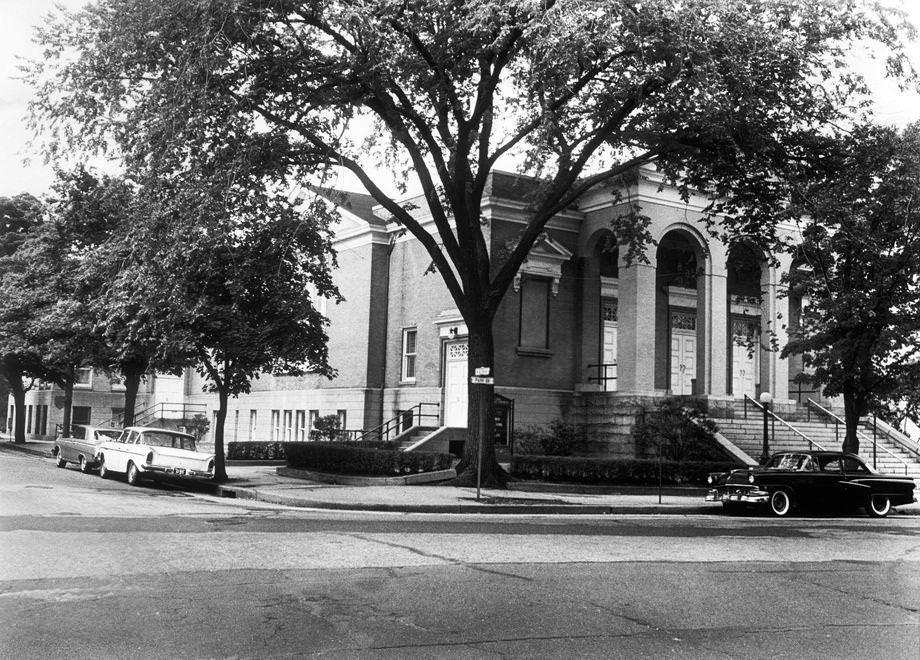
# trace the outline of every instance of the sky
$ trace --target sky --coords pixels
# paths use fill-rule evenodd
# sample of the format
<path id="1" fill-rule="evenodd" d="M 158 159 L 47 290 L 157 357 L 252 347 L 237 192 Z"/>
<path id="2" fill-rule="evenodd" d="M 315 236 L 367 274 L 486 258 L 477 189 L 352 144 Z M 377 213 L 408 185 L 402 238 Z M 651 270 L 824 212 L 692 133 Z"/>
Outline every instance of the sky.
<path id="1" fill-rule="evenodd" d="M 33 26 L 41 24 L 45 16 L 57 3 L 71 8 L 83 5 L 86 0 L 0 0 L 0 197 L 26 192 L 41 196 L 47 191 L 52 179 L 51 168 L 43 164 L 41 156 L 30 152 L 29 143 L 31 136 L 25 122 L 30 89 L 15 77 L 19 76 L 17 57 L 35 57 L 40 50 L 31 42 Z M 895 84 L 882 79 L 882 73 L 877 66 L 866 64 L 863 73 L 870 81 L 875 91 L 876 115 L 880 122 L 901 126 L 920 118 L 920 94 L 903 92 Z M 909 14 L 914 25 L 920 27 L 920 3 L 915 0 L 905 0 L 902 5 Z M 920 43 L 910 44 L 910 55 L 915 67 L 920 71 Z M 344 177 L 337 183 L 346 189 L 361 190 L 357 181 Z M 891 0 L 891 4 L 898 4 L 899 0 Z"/>

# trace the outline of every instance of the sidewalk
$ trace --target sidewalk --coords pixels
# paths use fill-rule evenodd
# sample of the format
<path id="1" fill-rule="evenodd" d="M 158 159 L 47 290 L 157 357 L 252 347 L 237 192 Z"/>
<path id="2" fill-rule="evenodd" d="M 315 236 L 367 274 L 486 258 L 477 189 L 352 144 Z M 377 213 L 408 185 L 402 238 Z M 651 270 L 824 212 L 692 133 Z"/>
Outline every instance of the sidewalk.
<path id="1" fill-rule="evenodd" d="M 431 485 L 391 486 L 375 486 L 337 485 L 282 476 L 277 473 L 282 462 L 267 464 L 228 462 L 227 469 L 229 481 L 220 485 L 202 485 L 203 489 L 222 497 L 257 500 L 283 505 L 309 508 L 417 513 L 478 513 L 582 515 L 587 514 L 721 514 L 722 505 L 704 502 L 705 488 L 664 488 L 660 504 L 656 488 L 584 488 L 585 492 L 573 492 L 573 485 L 526 482 L 512 483 L 508 490 L 482 489 L 480 501 L 476 500 L 476 489 Z M 50 458 L 51 442 L 27 442 L 24 446 L 0 441 L 0 447 Z M 896 517 L 911 515 L 920 516 L 920 503 L 897 508 Z"/>

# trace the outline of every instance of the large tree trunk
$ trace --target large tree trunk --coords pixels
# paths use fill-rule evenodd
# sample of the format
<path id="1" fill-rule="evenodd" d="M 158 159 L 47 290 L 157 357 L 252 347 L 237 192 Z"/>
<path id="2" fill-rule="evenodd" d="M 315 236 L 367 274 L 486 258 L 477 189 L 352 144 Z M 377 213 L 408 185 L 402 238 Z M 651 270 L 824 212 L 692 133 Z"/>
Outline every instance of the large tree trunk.
<path id="1" fill-rule="evenodd" d="M 64 404 L 62 428 L 62 437 L 68 437 L 72 434 L 70 432 L 72 416 L 73 393 L 75 376 L 75 366 L 70 366 L 64 381 L 62 384 L 64 392 Z"/>
<path id="2" fill-rule="evenodd" d="M 24 444 L 26 440 L 25 437 L 25 390 L 22 383 L 22 374 L 18 376 L 9 375 L 8 382 L 13 396 L 15 412 L 14 415 L 14 442 L 17 444 Z"/>
<path id="3" fill-rule="evenodd" d="M 498 464 L 495 457 L 494 432 L 494 386 L 489 384 L 473 384 L 468 381 L 468 409 L 467 436 L 461 461 L 457 467 L 458 476 L 456 484 L 466 486 L 476 485 L 481 463 L 481 485 L 491 487 L 504 487 L 509 476 Z M 473 377 L 477 368 L 487 367 L 489 375 L 494 377 L 494 345 L 491 319 L 476 319 L 471 322 L 467 319 L 469 348 L 468 361 L 468 374 Z"/>
<path id="4" fill-rule="evenodd" d="M 132 367 L 126 365 L 123 371 L 123 375 L 125 387 L 124 405 L 123 428 L 129 427 L 134 425 L 137 395 L 141 378 L 144 372 L 144 368 Z"/>
<path id="5" fill-rule="evenodd" d="M 845 432 L 845 437 L 842 446 L 842 451 L 854 454 L 859 453 L 859 439 L 857 431 L 860 420 L 867 412 L 867 408 L 865 398 L 857 394 L 854 387 L 845 384 L 843 388 Z"/>
<path id="6" fill-rule="evenodd" d="M 216 416 L 214 432 L 214 449 L 215 459 L 214 480 L 218 482 L 223 482 L 227 480 L 227 475 L 225 466 L 224 445 L 224 431 L 228 405 L 228 395 L 225 387 L 218 387 L 219 407 L 216 412 Z"/>

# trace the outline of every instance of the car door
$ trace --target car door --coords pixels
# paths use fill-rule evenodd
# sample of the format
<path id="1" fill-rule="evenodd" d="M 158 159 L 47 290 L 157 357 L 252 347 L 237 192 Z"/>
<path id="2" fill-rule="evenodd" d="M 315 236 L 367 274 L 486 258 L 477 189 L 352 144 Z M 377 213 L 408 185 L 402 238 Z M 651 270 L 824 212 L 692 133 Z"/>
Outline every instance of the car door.
<path id="1" fill-rule="evenodd" d="M 842 462 L 844 475 L 843 484 L 843 496 L 847 505 L 852 506 L 863 506 L 867 501 L 871 492 L 871 480 L 864 479 L 872 473 L 863 462 L 853 456 L 844 456 Z"/>
<path id="2" fill-rule="evenodd" d="M 812 497 L 813 503 L 820 506 L 840 506 L 845 499 L 844 495 L 843 482 L 845 477 L 841 463 L 840 456 L 819 456 L 817 460 L 818 470 L 813 474 Z"/>
<path id="3" fill-rule="evenodd" d="M 123 433 L 116 442 L 109 444 L 106 453 L 106 463 L 109 469 L 119 472 L 126 472 L 128 459 L 131 449 L 134 445 L 138 437 L 137 431 L 132 431 L 127 433 Z"/>

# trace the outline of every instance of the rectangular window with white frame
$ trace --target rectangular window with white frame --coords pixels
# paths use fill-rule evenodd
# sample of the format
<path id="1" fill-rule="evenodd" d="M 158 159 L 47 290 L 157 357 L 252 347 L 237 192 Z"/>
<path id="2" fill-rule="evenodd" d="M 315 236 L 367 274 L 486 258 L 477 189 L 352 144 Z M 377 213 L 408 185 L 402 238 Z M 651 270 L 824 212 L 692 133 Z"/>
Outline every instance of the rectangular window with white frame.
<path id="1" fill-rule="evenodd" d="M 257 426 L 257 421 L 258 417 L 256 409 L 250 409 L 249 424 L 249 440 L 253 442 L 256 438 Z"/>
<path id="2" fill-rule="evenodd" d="M 417 336 L 417 328 L 404 328 L 402 339 L 402 364 L 401 381 L 406 382 L 416 382 L 416 377 Z"/>
<path id="3" fill-rule="evenodd" d="M 284 442 L 291 442 L 293 439 L 293 414 L 291 410 L 284 410 Z"/>
<path id="4" fill-rule="evenodd" d="M 295 417 L 296 441 L 301 442 L 305 441 L 307 432 L 306 423 L 306 415 L 304 410 L 297 410 Z"/>
<path id="5" fill-rule="evenodd" d="M 93 369 L 90 367 L 82 367 L 76 369 L 74 375 L 74 387 L 82 389 L 91 389 L 93 382 Z"/>
<path id="6" fill-rule="evenodd" d="M 271 413 L 272 441 L 276 442 L 280 442 L 281 437 L 280 414 L 280 410 L 272 410 Z"/>
<path id="7" fill-rule="evenodd" d="M 319 410 L 308 410 L 308 439 L 314 428 L 317 421 L 319 417 Z"/>

